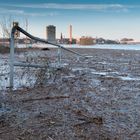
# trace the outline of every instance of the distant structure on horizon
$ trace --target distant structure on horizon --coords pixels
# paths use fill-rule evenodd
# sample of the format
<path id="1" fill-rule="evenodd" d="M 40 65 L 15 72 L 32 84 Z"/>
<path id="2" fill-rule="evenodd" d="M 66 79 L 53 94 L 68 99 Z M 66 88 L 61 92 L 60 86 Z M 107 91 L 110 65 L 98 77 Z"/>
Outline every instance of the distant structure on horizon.
<path id="1" fill-rule="evenodd" d="M 96 39 L 91 37 L 86 36 L 82 36 L 79 41 L 79 44 L 82 45 L 91 45 L 96 44 Z"/>
<path id="2" fill-rule="evenodd" d="M 134 39 L 130 38 L 124 38 L 120 40 L 120 43 L 123 44 L 135 44 Z"/>
<path id="3" fill-rule="evenodd" d="M 113 40 L 101 38 L 96 38 L 96 44 L 119 44 L 121 43 L 117 40 Z"/>
<path id="4" fill-rule="evenodd" d="M 72 43 L 72 25 L 70 25 L 69 30 L 69 36 L 70 34 L 69 38 L 70 36 L 69 41 L 71 45 Z"/>
<path id="5" fill-rule="evenodd" d="M 50 25 L 46 27 L 46 35 L 47 41 L 54 43 L 56 43 L 56 27 L 54 25 Z"/>

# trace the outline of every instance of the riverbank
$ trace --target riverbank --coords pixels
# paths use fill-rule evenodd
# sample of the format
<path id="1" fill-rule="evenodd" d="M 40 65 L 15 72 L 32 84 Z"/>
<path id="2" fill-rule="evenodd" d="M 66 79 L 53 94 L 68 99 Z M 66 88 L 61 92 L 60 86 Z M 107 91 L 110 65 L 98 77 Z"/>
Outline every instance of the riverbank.
<path id="1" fill-rule="evenodd" d="M 93 49 L 78 49 L 72 49 L 83 54 L 87 54 L 93 57 L 88 59 L 82 58 L 78 61 L 75 56 L 65 51 L 63 52 L 62 63 L 65 63 L 65 67 L 59 69 L 55 69 L 54 73 L 48 78 L 46 82 L 36 86 L 33 88 L 27 87 L 22 89 L 18 89 L 14 91 L 2 90 L 0 96 L 0 138 L 3 140 L 13 140 L 17 139 L 40 140 L 64 140 L 91 140 L 95 139 L 100 140 L 122 140 L 126 139 L 135 140 L 139 139 L 140 135 L 140 122 L 139 118 L 140 114 L 139 110 L 140 106 L 140 63 L 139 57 L 140 55 L 140 51 L 117 50 Z M 43 54 L 44 50 L 40 54 L 48 58 L 50 51 L 51 55 L 56 54 L 56 50 L 54 49 Z M 43 78 L 46 73 L 43 72 Z"/>

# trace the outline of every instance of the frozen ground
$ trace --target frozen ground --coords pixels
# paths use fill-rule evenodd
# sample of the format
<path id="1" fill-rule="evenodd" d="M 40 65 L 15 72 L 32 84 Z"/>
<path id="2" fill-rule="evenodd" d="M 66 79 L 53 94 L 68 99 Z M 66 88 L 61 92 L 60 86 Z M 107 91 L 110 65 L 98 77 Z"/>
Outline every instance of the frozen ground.
<path id="1" fill-rule="evenodd" d="M 16 90 L 12 91 L 6 90 L 8 79 L 8 74 L 9 72 L 7 62 L 7 55 L 0 55 L 1 71 L 1 78 L 4 77 L 1 81 L 0 116 L 0 138 L 3 140 L 16 140 L 14 139 L 37 140 L 39 139 L 44 140 L 93 140 L 139 140 L 140 138 L 140 57 L 140 51 L 111 50 L 93 49 L 77 49 L 76 50 L 83 54 L 87 54 L 94 57 L 87 59 L 81 58 L 77 61 L 76 57 L 66 52 L 63 53 L 63 57 L 62 64 L 65 64 L 64 67 L 58 69 L 44 70 L 23 69 L 17 68 L 15 70 L 15 79 L 19 78 L 22 81 L 15 80 Z M 51 62 L 57 54 L 55 50 L 50 51 L 52 52 L 37 52 L 41 55 L 39 64 L 47 61 L 46 57 L 51 56 Z M 27 53 L 25 59 L 23 54 L 17 54 L 16 57 L 21 61 L 26 61 L 32 58 L 32 61 L 38 62 L 34 54 L 31 58 L 31 54 Z"/>

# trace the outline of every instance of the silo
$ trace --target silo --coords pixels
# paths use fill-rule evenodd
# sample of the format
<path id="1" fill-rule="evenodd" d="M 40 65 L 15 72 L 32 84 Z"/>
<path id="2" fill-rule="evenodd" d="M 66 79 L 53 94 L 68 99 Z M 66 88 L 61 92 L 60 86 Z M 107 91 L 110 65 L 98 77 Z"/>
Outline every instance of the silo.
<path id="1" fill-rule="evenodd" d="M 50 25 L 46 27 L 46 35 L 47 41 L 54 43 L 56 43 L 56 27 L 52 25 Z"/>

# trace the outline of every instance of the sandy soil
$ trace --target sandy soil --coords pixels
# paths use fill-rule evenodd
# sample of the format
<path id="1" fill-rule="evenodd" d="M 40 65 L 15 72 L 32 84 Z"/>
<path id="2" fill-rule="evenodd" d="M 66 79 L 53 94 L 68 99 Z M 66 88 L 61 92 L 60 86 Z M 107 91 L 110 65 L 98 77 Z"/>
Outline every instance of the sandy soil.
<path id="1" fill-rule="evenodd" d="M 79 61 L 72 55 L 65 52 L 63 55 L 63 63 L 66 63 L 65 67 L 56 69 L 54 70 L 52 75 L 43 83 L 37 85 L 33 88 L 25 88 L 12 91 L 6 90 L 1 91 L 0 98 L 0 140 L 140 140 L 140 56 L 140 51 L 107 50 L 89 49 L 76 49 L 78 52 L 94 56 L 88 59 L 82 58 Z"/>

